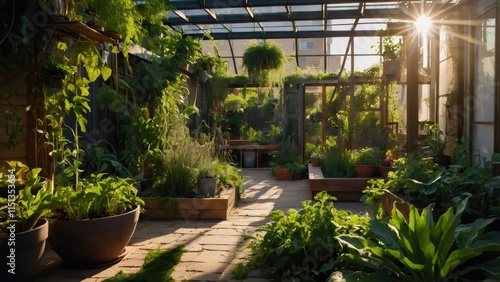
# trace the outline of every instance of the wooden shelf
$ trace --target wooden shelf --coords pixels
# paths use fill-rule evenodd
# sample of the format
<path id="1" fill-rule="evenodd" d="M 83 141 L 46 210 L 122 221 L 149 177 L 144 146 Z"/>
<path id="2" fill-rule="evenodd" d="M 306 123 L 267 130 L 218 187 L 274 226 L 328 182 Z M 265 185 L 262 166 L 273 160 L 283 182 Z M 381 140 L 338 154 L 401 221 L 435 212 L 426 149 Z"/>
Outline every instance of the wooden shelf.
<path id="1" fill-rule="evenodd" d="M 92 28 L 81 22 L 75 21 L 68 21 L 66 22 L 50 23 L 46 25 L 46 29 L 51 29 L 59 35 L 69 37 L 77 40 L 84 39 L 97 43 L 108 43 L 117 44 L 118 41 L 110 37 L 103 32 Z"/>

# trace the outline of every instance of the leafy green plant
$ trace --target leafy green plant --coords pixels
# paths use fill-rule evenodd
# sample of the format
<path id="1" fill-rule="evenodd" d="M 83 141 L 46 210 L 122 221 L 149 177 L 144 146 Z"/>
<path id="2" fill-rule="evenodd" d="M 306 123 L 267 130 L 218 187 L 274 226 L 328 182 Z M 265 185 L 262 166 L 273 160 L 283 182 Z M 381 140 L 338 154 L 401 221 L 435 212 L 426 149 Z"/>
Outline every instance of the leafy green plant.
<path id="1" fill-rule="evenodd" d="M 248 259 L 246 270 L 261 269 L 271 277 L 295 281 L 299 281 L 323 281 L 332 271 L 338 257 L 344 250 L 337 240 L 335 236 L 342 234 L 365 235 L 368 227 L 369 218 L 354 214 L 348 211 L 335 209 L 333 202 L 335 198 L 323 192 L 316 194 L 314 203 L 309 200 L 303 202 L 303 207 L 300 211 L 290 209 L 287 214 L 280 210 L 276 210 L 271 213 L 271 222 L 258 230 L 266 232 L 253 238 L 249 246 L 252 252 Z M 240 277 L 242 270 L 240 266 L 239 271 Z"/>
<path id="2" fill-rule="evenodd" d="M 426 124 L 425 128 L 427 137 L 426 142 L 427 140 L 427 144 L 423 147 L 430 151 L 431 156 L 435 156 L 439 157 L 444 155 L 444 149 L 445 151 L 447 141 L 446 136 L 442 130 L 440 129 L 438 124 L 432 124 L 430 125 Z"/>
<path id="3" fill-rule="evenodd" d="M 218 172 L 219 162 L 218 160 L 214 160 L 201 165 L 198 168 L 198 179 L 201 178 L 214 177 L 218 176 Z"/>
<path id="4" fill-rule="evenodd" d="M 401 157 L 393 161 L 393 166 L 397 169 L 389 175 L 387 186 L 388 187 L 398 193 L 403 194 L 411 203 L 420 207 L 424 207 L 431 203 L 441 202 L 446 191 L 446 185 L 442 180 L 442 176 L 444 169 L 440 167 L 431 160 L 426 158 L 421 158 L 415 154 L 409 154 L 405 157 Z"/>
<path id="5" fill-rule="evenodd" d="M 301 174 L 305 169 L 305 165 L 302 163 L 298 162 L 294 162 L 292 163 L 288 163 L 283 167 L 286 167 L 290 173 L 294 175 L 297 174 Z"/>
<path id="6" fill-rule="evenodd" d="M 281 150 L 272 152 L 272 160 L 270 163 L 271 170 L 272 169 L 279 166 L 284 166 L 288 164 L 297 163 L 301 163 L 302 161 L 298 151 L 297 145 L 290 135 L 289 135 L 285 143 L 282 143 Z"/>
<path id="7" fill-rule="evenodd" d="M 138 206 L 142 208 L 144 204 L 143 200 L 139 198 L 137 189 L 134 187 L 135 180 L 128 178 L 121 178 L 114 176 L 105 177 L 104 174 L 93 175 L 90 179 L 81 180 L 76 187 L 68 186 L 58 186 L 54 194 L 53 201 L 54 199 L 53 217 L 60 219 L 79 220 L 102 217 L 123 213 L 132 210 Z"/>
<path id="8" fill-rule="evenodd" d="M 101 139 L 94 143 L 90 143 L 83 146 L 82 159 L 82 176 L 88 177 L 92 174 L 106 173 L 123 177 L 132 177 L 131 173 L 128 170 L 119 160 L 110 143 L 103 139 Z"/>
<path id="9" fill-rule="evenodd" d="M 354 164 L 371 165 L 378 165 L 380 162 L 381 152 L 379 149 L 366 147 L 367 148 L 363 148 L 356 150 L 352 151 L 352 156 L 354 163 Z"/>
<path id="10" fill-rule="evenodd" d="M 239 190 L 242 195 L 243 193 L 243 178 L 238 168 L 232 165 L 228 162 L 224 161 L 225 162 L 219 162 L 217 169 L 217 173 L 219 176 L 219 184 L 224 188 L 228 189 L 233 187 Z"/>
<path id="11" fill-rule="evenodd" d="M 270 142 L 271 143 L 277 143 L 281 142 L 282 137 L 282 133 L 283 131 L 281 126 L 279 125 L 271 124 L 268 132 L 266 135 Z"/>
<path id="12" fill-rule="evenodd" d="M 461 278 L 485 279 L 497 277 L 500 273 L 499 263 L 500 241 L 499 232 L 485 232 L 486 227 L 495 219 L 480 219 L 468 225 L 460 225 L 460 219 L 467 205 L 467 199 L 460 204 L 455 212 L 451 208 L 434 223 L 432 215 L 432 205 L 427 206 L 420 215 L 416 207 L 411 206 L 409 221 L 405 220 L 402 214 L 394 207 L 392 217 L 388 224 L 375 220 L 370 221 L 370 232 L 376 236 L 374 240 L 358 235 L 341 235 L 336 238 L 354 253 L 343 254 L 341 259 L 365 269 L 363 271 L 345 272 L 347 281 L 358 278 L 356 281 L 392 280 L 397 279 L 401 281 L 450 281 Z M 481 256 L 488 253 L 494 256 Z"/>
<path id="13" fill-rule="evenodd" d="M 481 164 L 469 165 L 451 165 L 442 175 L 441 180 L 446 186 L 446 200 L 454 206 L 458 206 L 464 199 L 468 199 L 469 203 L 469 207 L 464 213 L 469 221 L 478 218 L 500 217 L 500 176 L 493 176 L 493 163 L 500 161 L 500 154 L 496 153 L 491 156 L 490 159 L 483 158 Z"/>
<path id="14" fill-rule="evenodd" d="M 373 178 L 368 180 L 368 185 L 363 191 L 363 195 L 361 201 L 366 204 L 374 206 L 374 212 L 373 214 L 375 218 L 380 220 L 384 218 L 384 213 L 380 199 L 385 193 L 385 189 L 388 189 L 387 185 L 384 179 L 377 179 Z"/>
<path id="15" fill-rule="evenodd" d="M 273 85 L 272 84 L 277 82 L 276 80 L 269 77 L 270 76 L 280 75 L 283 71 L 286 63 L 286 55 L 283 49 L 273 41 L 269 40 L 265 40 L 263 45 L 255 42 L 248 45 L 243 55 L 242 62 L 248 73 L 250 78 L 260 83 Z M 281 81 L 283 79 L 279 78 L 277 79 Z"/>
<path id="16" fill-rule="evenodd" d="M 378 54 L 382 56 L 384 60 L 392 60 L 399 59 L 401 56 L 403 45 L 402 39 L 397 40 L 397 37 L 393 36 L 388 36 L 381 34 L 381 41 L 379 45 L 375 45 L 371 47 L 377 51 Z M 380 33 L 386 32 L 384 31 L 380 31 Z"/>
<path id="17" fill-rule="evenodd" d="M 15 169 L 7 169 L 8 174 L 7 179 L 2 179 L 2 186 L 6 186 L 8 193 L 5 197 L 0 197 L 0 217 L 2 220 L 0 223 L 0 232 L 5 230 L 10 224 L 15 224 L 15 232 L 18 233 L 32 229 L 37 223 L 40 218 L 49 215 L 52 207 L 52 193 L 49 182 L 40 183 L 43 178 L 39 176 L 42 168 L 35 168 L 27 171 L 23 179 L 24 188 L 16 191 L 16 183 L 18 183 L 15 173 Z"/>
<path id="18" fill-rule="evenodd" d="M 241 138 L 245 140 L 246 140 L 247 143 L 253 143 L 262 144 L 264 139 L 264 135 L 262 131 L 254 129 L 253 127 L 242 126 L 242 129 L 241 127 L 240 132 L 242 132 L 242 134 Z"/>
<path id="19" fill-rule="evenodd" d="M 350 152 L 346 150 L 342 150 L 335 146 L 326 147 L 325 156 L 321 163 L 321 168 L 324 176 L 328 178 L 343 177 L 353 177 L 355 173 L 354 166 L 350 154 Z"/>

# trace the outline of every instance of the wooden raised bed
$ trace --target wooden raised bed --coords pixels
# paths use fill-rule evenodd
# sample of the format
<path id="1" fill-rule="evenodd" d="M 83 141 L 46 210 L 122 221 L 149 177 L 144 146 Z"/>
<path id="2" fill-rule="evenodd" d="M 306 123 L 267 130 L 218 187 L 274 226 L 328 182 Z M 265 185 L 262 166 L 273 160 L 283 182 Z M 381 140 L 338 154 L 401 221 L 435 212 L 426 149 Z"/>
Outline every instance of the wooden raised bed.
<path id="1" fill-rule="evenodd" d="M 320 167 L 314 167 L 311 165 L 308 166 L 309 172 L 309 190 L 310 188 L 312 199 L 318 193 L 322 191 L 327 191 L 328 194 L 336 197 L 338 202 L 346 202 L 359 201 L 363 195 L 362 191 L 368 186 L 368 181 L 372 178 L 324 178 L 323 174 Z"/>
<path id="2" fill-rule="evenodd" d="M 231 211 L 235 207 L 237 200 L 238 189 L 232 188 L 233 189 L 224 190 L 219 197 L 213 198 L 181 198 L 173 200 L 172 199 L 162 200 L 158 198 L 142 198 L 145 202 L 145 212 L 143 216 L 146 219 L 167 219 L 190 220 L 196 220 L 200 219 L 204 220 L 208 219 L 227 220 Z"/>
<path id="3" fill-rule="evenodd" d="M 384 215 L 391 217 L 393 208 L 394 208 L 394 203 L 396 208 L 408 222 L 409 218 L 411 204 L 396 194 L 386 189 L 384 194 L 382 195 L 381 199 Z M 446 207 L 439 206 L 432 209 L 433 218 L 436 222 L 440 216 L 446 212 L 448 208 Z M 418 208 L 420 214 L 423 208 Z"/>

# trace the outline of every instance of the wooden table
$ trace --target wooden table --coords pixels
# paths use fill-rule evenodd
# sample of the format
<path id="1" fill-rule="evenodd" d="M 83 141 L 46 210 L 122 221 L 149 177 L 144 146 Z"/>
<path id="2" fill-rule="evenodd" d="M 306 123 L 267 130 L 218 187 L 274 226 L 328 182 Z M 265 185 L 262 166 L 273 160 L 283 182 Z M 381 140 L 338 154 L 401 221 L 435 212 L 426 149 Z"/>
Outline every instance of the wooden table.
<path id="1" fill-rule="evenodd" d="M 221 145 L 220 144 L 219 149 L 224 150 L 239 150 L 240 159 L 239 157 L 240 168 L 241 166 L 242 168 L 243 154 L 243 150 L 256 150 L 256 167 L 259 168 L 260 166 L 261 153 L 264 151 L 277 151 L 281 149 L 281 146 L 278 144 L 269 144 L 265 145 L 253 144 L 244 144 L 242 145 Z"/>

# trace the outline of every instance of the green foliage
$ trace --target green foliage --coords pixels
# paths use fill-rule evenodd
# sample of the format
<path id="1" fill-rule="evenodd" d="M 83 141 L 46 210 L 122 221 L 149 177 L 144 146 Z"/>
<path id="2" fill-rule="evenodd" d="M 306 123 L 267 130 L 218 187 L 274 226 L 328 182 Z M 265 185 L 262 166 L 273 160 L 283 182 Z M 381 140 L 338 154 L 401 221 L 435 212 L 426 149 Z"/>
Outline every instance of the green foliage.
<path id="1" fill-rule="evenodd" d="M 302 173 L 305 169 L 306 168 L 304 164 L 298 162 L 294 162 L 292 163 L 288 163 L 283 166 L 286 167 L 291 174 L 293 174 L 293 175 Z"/>
<path id="2" fill-rule="evenodd" d="M 497 153 L 492 155 L 490 159 L 483 158 L 481 164 L 467 166 L 459 165 L 451 165 L 442 175 L 440 181 L 445 188 L 447 200 L 454 206 L 458 206 L 464 199 L 468 199 L 469 205 L 465 213 L 469 218 L 474 219 L 479 218 L 500 217 L 500 176 L 493 176 L 493 163 L 500 161 L 500 154 Z"/>
<path id="3" fill-rule="evenodd" d="M 444 149 L 445 151 L 447 141 L 446 136 L 442 130 L 440 129 L 438 124 L 432 124 L 430 125 L 426 124 L 425 129 L 427 137 L 426 141 L 426 145 L 424 148 L 429 150 L 431 156 L 435 156 L 439 157 L 444 155 Z"/>
<path id="4" fill-rule="evenodd" d="M 245 140 L 246 140 L 247 143 L 253 143 L 262 144 L 264 141 L 264 135 L 262 131 L 254 129 L 253 127 L 249 127 L 243 126 L 240 130 L 240 132 L 242 132 L 241 138 Z"/>
<path id="5" fill-rule="evenodd" d="M 426 206 L 431 203 L 442 200 L 444 195 L 446 192 L 446 187 L 441 179 L 444 169 L 440 167 L 431 160 L 426 158 L 421 159 L 415 154 L 410 154 L 405 157 L 401 157 L 393 161 L 393 166 L 397 169 L 389 175 L 387 186 L 395 191 L 403 193 L 413 204 L 420 206 Z"/>
<path id="6" fill-rule="evenodd" d="M 350 154 L 350 152 L 346 150 L 342 150 L 335 146 L 330 146 L 326 148 L 325 155 L 324 159 L 322 160 L 321 167 L 323 174 L 326 178 L 347 177 L 353 177 L 355 173 L 354 166 Z"/>
<path id="7" fill-rule="evenodd" d="M 243 178 L 238 168 L 234 166 L 227 162 L 220 162 L 217 168 L 217 173 L 219 176 L 219 184 L 224 188 L 228 189 L 233 187 L 239 190 L 242 195 L 243 191 Z"/>
<path id="8" fill-rule="evenodd" d="M 298 151 L 298 148 L 295 142 L 289 135 L 285 143 L 283 143 L 280 151 L 274 151 L 272 155 L 273 157 L 270 163 L 271 169 L 279 166 L 284 166 L 288 164 L 295 163 L 302 163 L 301 157 Z"/>
<path id="9" fill-rule="evenodd" d="M 110 175 L 114 175 L 122 177 L 132 177 L 132 176 L 126 167 L 122 164 L 118 158 L 116 153 L 110 143 L 103 139 L 101 139 L 94 143 L 89 143 L 83 146 L 82 147 L 82 164 L 81 168 L 83 177 L 89 177 L 94 174 L 106 173 Z"/>
<path id="10" fill-rule="evenodd" d="M 258 268 L 263 269 L 270 277 L 294 281 L 322 281 L 331 273 L 338 256 L 344 251 L 335 236 L 340 234 L 365 235 L 367 230 L 369 218 L 348 212 L 335 209 L 333 203 L 335 198 L 328 196 L 326 192 L 321 192 L 316 195 L 314 204 L 311 200 L 303 201 L 303 208 L 299 211 L 290 209 L 287 214 L 280 210 L 276 210 L 271 213 L 271 222 L 260 228 L 266 234 L 254 237 L 250 244 L 252 253 L 248 259 L 247 271 Z"/>
<path id="11" fill-rule="evenodd" d="M 155 179 L 154 189 L 159 196 L 182 197 L 194 197 L 196 193 L 196 185 L 198 177 L 198 168 L 213 161 L 215 148 L 213 142 L 209 142 L 202 145 L 186 133 L 181 130 L 169 138 L 166 148 L 161 153 L 161 163 L 154 171 Z"/>
<path id="12" fill-rule="evenodd" d="M 109 282 L 132 281 L 153 281 L 172 282 L 176 281 L 171 276 L 171 275 L 176 265 L 180 262 L 184 249 L 183 247 L 178 247 L 168 250 L 163 250 L 157 249 L 149 252 L 144 260 L 144 263 L 138 272 L 132 274 L 121 271 L 114 276 L 106 279 L 103 281 Z"/>
<path id="13" fill-rule="evenodd" d="M 23 165 L 27 169 L 22 172 L 22 180 L 20 181 L 17 176 L 18 171 L 14 168 L 9 168 L 2 172 L 2 179 L 1 187 L 5 186 L 6 192 L 5 196 L 0 197 L 0 217 L 2 220 L 0 223 L 0 232 L 6 231 L 7 227 L 14 223 L 16 233 L 26 231 L 31 229 L 36 225 L 40 218 L 49 215 L 52 207 L 52 192 L 50 188 L 49 182 L 41 182 L 42 178 L 39 175 L 41 168 L 35 168 L 31 170 Z M 19 189 L 20 182 L 24 187 Z"/>
<path id="14" fill-rule="evenodd" d="M 401 214 L 395 207 L 389 224 L 374 220 L 370 221 L 370 232 L 376 236 L 374 240 L 358 235 L 341 235 L 336 238 L 354 253 L 343 254 L 341 259 L 360 267 L 368 274 L 361 280 L 356 281 L 390 280 L 397 279 L 401 281 L 449 281 L 460 278 L 470 278 L 477 280 L 492 279 L 500 274 L 499 262 L 500 242 L 499 232 L 485 232 L 486 227 L 493 222 L 493 219 L 480 219 L 469 225 L 460 225 L 460 219 L 467 205 L 467 201 L 463 201 L 454 213 L 452 207 L 435 222 L 432 216 L 432 205 L 427 206 L 420 215 L 417 208 L 412 205 L 408 223 Z M 480 256 L 484 253 L 488 253 L 494 256 Z"/>
<path id="15" fill-rule="evenodd" d="M 91 176 L 91 178 L 80 181 L 78 185 L 72 186 L 58 186 L 55 191 L 54 196 L 54 216 L 58 218 L 74 220 L 81 220 L 119 214 L 132 210 L 138 206 L 143 207 L 144 203 L 137 195 L 138 192 L 134 185 L 136 180 L 128 178 L 121 178 L 114 176 L 105 177 L 105 174 L 100 174 Z"/>
<path id="16" fill-rule="evenodd" d="M 262 45 L 255 42 L 248 45 L 243 55 L 242 62 L 248 73 L 250 78 L 259 83 L 270 85 L 282 81 L 281 75 L 284 70 L 287 61 L 287 57 L 283 49 L 272 40 L 266 40 Z"/>
<path id="17" fill-rule="evenodd" d="M 229 94 L 224 101 L 223 106 L 225 112 L 240 112 L 244 111 L 247 107 L 247 100 L 243 97 L 241 95 L 237 95 Z"/>
<path id="18" fill-rule="evenodd" d="M 382 34 L 381 35 L 381 40 L 380 45 L 376 45 L 371 47 L 374 48 L 378 54 L 382 56 L 384 60 L 392 60 L 397 59 L 401 56 L 403 45 L 402 38 L 400 38 L 393 36 L 386 36 Z M 380 31 L 380 33 L 386 32 L 384 31 Z"/>
<path id="19" fill-rule="evenodd" d="M 352 151 L 351 155 L 353 159 L 354 164 L 369 165 L 378 165 L 380 162 L 380 157 L 384 155 L 383 154 L 378 148 L 364 147 L 366 148 L 363 148 Z"/>
<path id="20" fill-rule="evenodd" d="M 388 188 L 384 179 L 377 179 L 373 178 L 368 180 L 368 185 L 363 191 L 363 195 L 361 199 L 365 204 L 374 205 L 374 217 L 379 220 L 382 220 L 384 217 L 384 213 L 380 199 L 385 194 L 384 190 Z"/>

